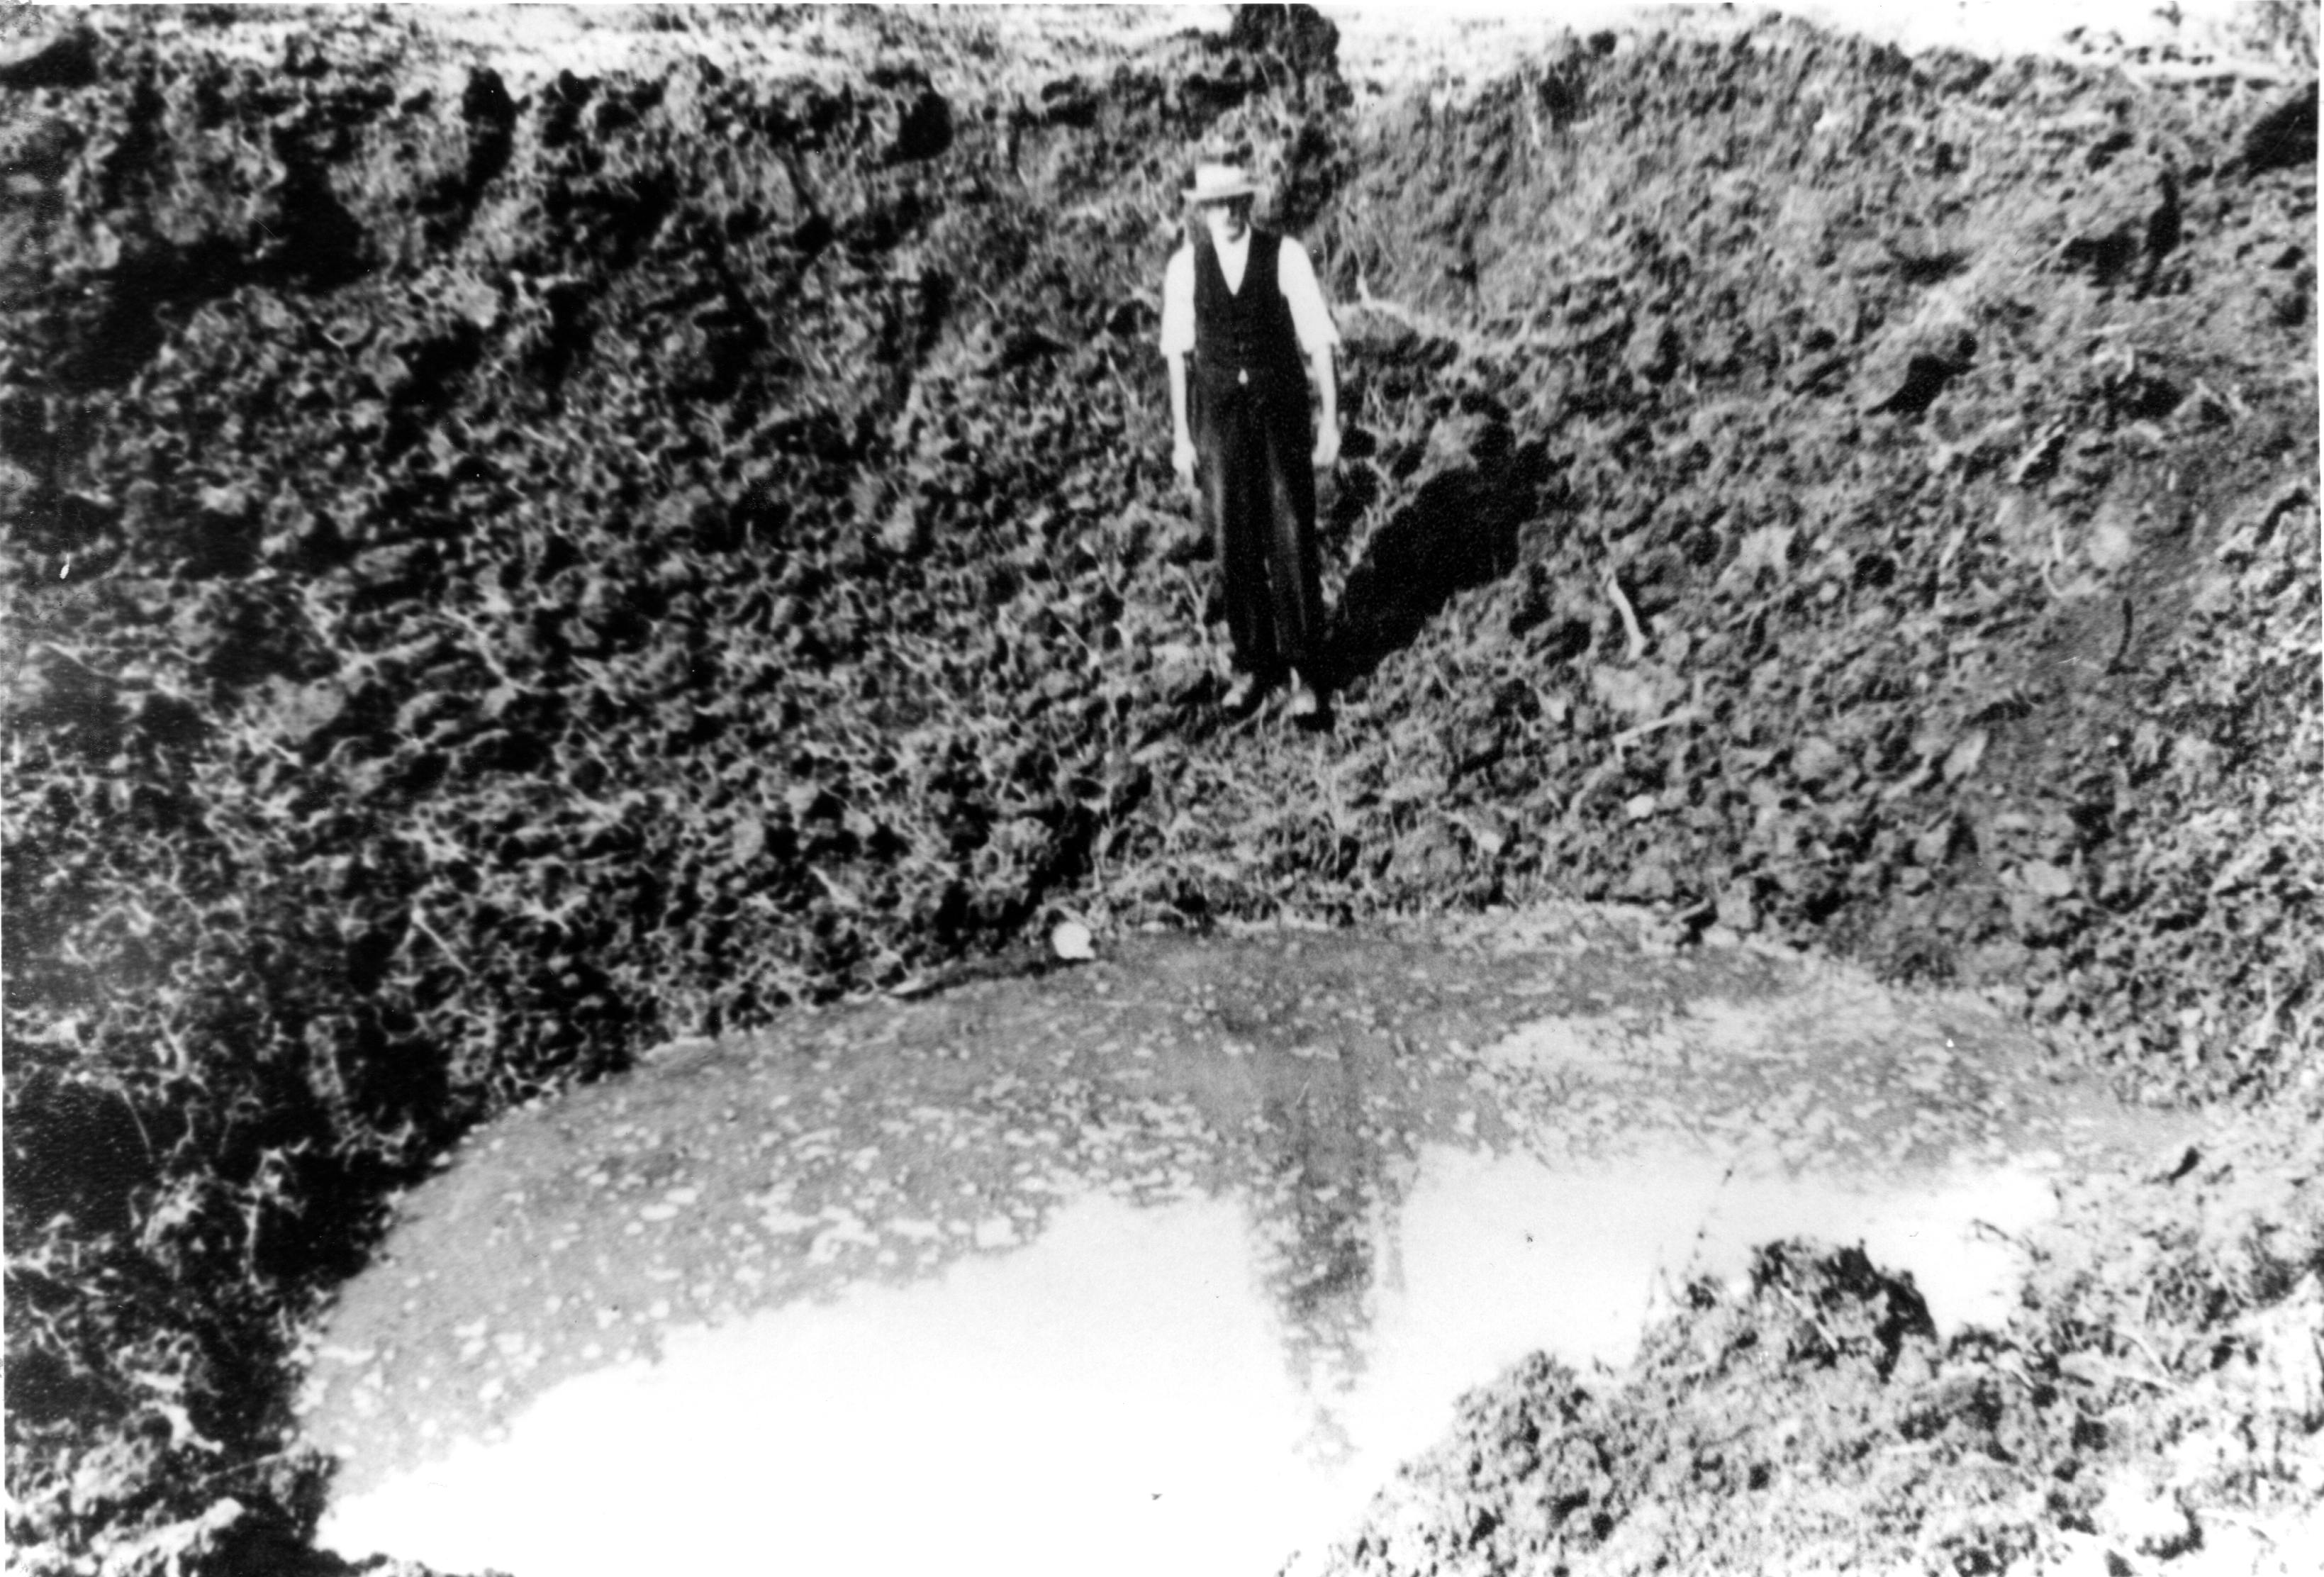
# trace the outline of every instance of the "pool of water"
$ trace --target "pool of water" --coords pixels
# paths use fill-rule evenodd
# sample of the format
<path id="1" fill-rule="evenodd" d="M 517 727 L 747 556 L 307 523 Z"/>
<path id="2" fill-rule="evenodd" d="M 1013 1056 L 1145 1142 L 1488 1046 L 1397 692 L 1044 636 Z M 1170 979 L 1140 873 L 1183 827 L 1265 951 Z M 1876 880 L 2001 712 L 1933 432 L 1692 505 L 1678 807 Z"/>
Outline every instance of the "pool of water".
<path id="1" fill-rule="evenodd" d="M 1850 977 L 1762 959 L 1654 956 L 1605 934 L 1507 947 L 1291 936 L 1215 945 L 1162 942 L 1079 972 L 798 1020 L 752 1041 L 696 1047 L 497 1124 L 412 1198 L 381 1263 L 350 1285 L 313 1354 L 307 1430 L 344 1462 L 320 1537 L 333 1550 L 539 1577 L 661 1569 L 737 1572 L 1296 1572 L 1349 1526 L 1369 1495 L 1446 1427 L 1459 1396 L 1537 1350 L 1589 1372 L 1626 1363 L 1654 1314 L 1693 1278 L 1738 1276 L 1754 1244 L 1794 1237 L 1855 1244 L 1916 1281 L 1941 1328 L 2005 1318 L 2022 1234 L 2052 1209 L 2051 1176 L 2109 1120 L 2040 1074 L 2027 1047 L 1961 1001 L 1900 1002 Z"/>
<path id="2" fill-rule="evenodd" d="M 1691 1275 L 1735 1275 L 1753 1243 L 1797 1234 L 1865 1244 L 1875 1259 L 1914 1276 L 1941 1324 L 1995 1316 L 2017 1268 L 2006 1239 L 2046 1214 L 2052 1195 L 2032 1163 L 1880 1186 L 1827 1175 L 1742 1176 L 1698 1151 L 1655 1150 L 1588 1170 L 1557 1169 L 1531 1156 L 1428 1147 L 1396 1218 L 1366 1221 L 1374 1278 L 1360 1296 L 1366 1335 L 1339 1364 L 1302 1373 L 1268 1278 L 1264 1231 L 1245 1202 L 1216 1196 L 1142 1205 L 1101 1192 L 1065 1201 L 1037 1240 L 902 1286 L 875 1284 L 727 1323 L 667 1329 L 657 1359 L 634 1358 L 551 1387 L 492 1439 L 466 1441 L 334 1508 L 324 1541 L 348 1554 L 386 1549 L 450 1570 L 501 1569 L 526 1577 L 590 1577 L 649 1570 L 918 1574 L 970 1567 L 1025 1572 L 1276 1572 L 1298 1552 L 1319 1553 L 1392 1469 L 1442 1432 L 1460 1393 L 1537 1348 L 1582 1366 L 1626 1362 L 1655 1302 Z"/>

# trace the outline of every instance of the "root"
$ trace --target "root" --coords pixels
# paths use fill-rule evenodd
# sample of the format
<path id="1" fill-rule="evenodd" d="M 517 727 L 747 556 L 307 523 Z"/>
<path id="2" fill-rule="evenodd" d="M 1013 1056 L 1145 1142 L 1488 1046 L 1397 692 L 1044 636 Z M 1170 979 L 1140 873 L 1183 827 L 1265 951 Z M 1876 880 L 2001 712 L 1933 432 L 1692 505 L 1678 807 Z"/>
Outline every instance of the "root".
<path id="1" fill-rule="evenodd" d="M 472 979 L 475 978 L 475 972 L 431 924 L 424 913 L 416 908 L 411 912 L 410 923 L 412 928 L 435 945 L 447 961 L 462 974 Z"/>
<path id="2" fill-rule="evenodd" d="M 1703 715 L 1700 707 L 1689 704 L 1656 720 L 1622 731 L 1613 736 L 1613 743 L 1618 748 L 1630 744 L 1647 735 L 1665 728 L 1695 721 Z"/>
<path id="3" fill-rule="evenodd" d="M 1526 350 L 1555 350 L 1561 344 L 1554 337 L 1536 331 L 1512 333 L 1494 339 L 1398 303 L 1374 296 L 1363 273 L 1358 271 L 1356 306 L 1391 319 L 1422 338 L 1450 343 L 1472 362 L 1498 360 Z"/>
<path id="4" fill-rule="evenodd" d="M 2053 515 L 2050 522 L 2050 551 L 2042 567 L 2040 576 L 2043 584 L 2054 599 L 2063 599 L 2066 594 L 2056 582 L 2053 573 L 2064 560 L 2066 553 L 2059 523 Z"/>
<path id="5" fill-rule="evenodd" d="M 1619 586 L 1616 577 L 1609 573 L 1605 582 L 1605 586 L 1624 625 L 1628 645 L 1628 659 L 1634 664 L 1646 652 L 1648 643 L 1632 605 Z"/>

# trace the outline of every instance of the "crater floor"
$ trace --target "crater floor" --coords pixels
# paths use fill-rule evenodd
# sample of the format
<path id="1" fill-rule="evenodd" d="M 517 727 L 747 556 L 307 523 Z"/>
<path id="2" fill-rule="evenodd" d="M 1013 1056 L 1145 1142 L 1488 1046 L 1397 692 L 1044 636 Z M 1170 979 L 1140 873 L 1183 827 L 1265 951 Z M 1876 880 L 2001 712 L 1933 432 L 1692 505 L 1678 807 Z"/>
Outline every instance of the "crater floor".
<path id="1" fill-rule="evenodd" d="M 1443 1431 L 1456 1397 L 1533 1351 L 1618 1368 L 1655 1306 L 1695 1277 L 1736 1275 L 1753 1244 L 1796 1235 L 1855 1243 L 1915 1277 L 1941 1326 L 1999 1318 L 2018 1267 L 2011 1241 L 2050 1208 L 2049 1176 L 2160 1148 L 2166 1126 L 2042 1074 L 2033 1045 L 1973 998 L 1899 995 L 1849 970 L 1735 945 L 1677 949 L 1647 920 L 1576 907 L 1369 934 L 1273 929 L 1220 938 L 1130 937 L 1085 965 L 793 1018 L 755 1037 L 669 1047 L 637 1073 L 522 1111 L 482 1133 L 409 1201 L 381 1263 L 350 1284 L 313 1357 L 306 1429 L 345 1462 L 323 1539 L 351 1557 L 383 1551 L 449 1568 L 580 1574 L 687 1555 L 724 1570 L 924 1571 L 943 1549 L 1065 1572 L 1101 1547 L 1161 1570 L 1271 1571 L 1333 1536 L 1397 1463 Z M 929 1497 L 927 1517 L 883 1515 L 901 1482 Z"/>

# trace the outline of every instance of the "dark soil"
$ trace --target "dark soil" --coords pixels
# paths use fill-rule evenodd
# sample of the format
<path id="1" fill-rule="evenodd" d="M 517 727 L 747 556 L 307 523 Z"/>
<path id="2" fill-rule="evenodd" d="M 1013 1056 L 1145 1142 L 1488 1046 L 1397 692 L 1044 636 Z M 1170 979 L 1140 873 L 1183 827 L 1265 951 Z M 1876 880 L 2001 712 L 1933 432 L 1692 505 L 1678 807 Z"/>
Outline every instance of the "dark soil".
<path id="1" fill-rule="evenodd" d="M 1011 959 L 1065 917 L 1111 933 L 1292 914 L 1332 922 L 1559 898 L 1646 906 L 1686 935 L 1768 933 L 1913 981 L 1983 989 L 2044 1036 L 2045 1055 L 2153 1100 L 2233 1103 L 2292 1127 L 2314 1098 L 2323 1011 L 2311 911 L 2323 854 L 2311 50 L 2298 80 L 1903 54 L 1781 23 L 1569 40 L 1461 93 L 1359 102 L 1315 22 L 1274 18 L 1026 69 L 986 17 L 669 13 L 653 24 L 701 46 L 673 65 L 526 72 L 449 51 L 410 16 L 342 12 L 286 26 L 209 8 L 37 13 L 3 70 L 0 466 L 10 635 L 5 877 L 9 1536 L 30 1570 L 284 1570 L 315 1516 L 320 1464 L 285 1447 L 297 1333 L 376 1240 L 388 1197 L 477 1120 L 669 1041 Z M 1348 454 L 1325 513 L 1342 696 L 1330 735 L 1224 722 L 1198 541 L 1169 489 L 1153 294 L 1196 152 L 1250 155 L 1343 305 Z M 2288 1269 L 2216 1283 L 2164 1374 L 2175 1385 L 2304 1284 Z M 1769 1286 L 1885 1297 L 1877 1279 L 1793 1259 Z"/>

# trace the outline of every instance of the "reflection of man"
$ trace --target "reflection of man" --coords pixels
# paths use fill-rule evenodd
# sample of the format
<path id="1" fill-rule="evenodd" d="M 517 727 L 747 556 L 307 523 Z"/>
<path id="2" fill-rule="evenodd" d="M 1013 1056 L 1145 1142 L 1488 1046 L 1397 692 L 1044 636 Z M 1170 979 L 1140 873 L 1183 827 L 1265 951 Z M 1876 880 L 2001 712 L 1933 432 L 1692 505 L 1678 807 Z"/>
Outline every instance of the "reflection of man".
<path id="1" fill-rule="evenodd" d="M 1176 470 L 1196 492 L 1218 558 L 1238 675 L 1225 699 L 1230 711 L 1248 712 L 1271 686 L 1289 677 L 1291 716 L 1305 721 L 1321 716 L 1322 613 L 1314 528 L 1314 471 L 1335 465 L 1340 443 L 1333 346 L 1339 341 L 1307 254 L 1297 240 L 1252 227 L 1254 185 L 1235 167 L 1204 163 L 1185 195 L 1203 222 L 1167 264 L 1160 341 L 1169 369 Z M 1310 420 L 1309 373 L 1321 396 L 1321 422 Z"/>

